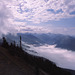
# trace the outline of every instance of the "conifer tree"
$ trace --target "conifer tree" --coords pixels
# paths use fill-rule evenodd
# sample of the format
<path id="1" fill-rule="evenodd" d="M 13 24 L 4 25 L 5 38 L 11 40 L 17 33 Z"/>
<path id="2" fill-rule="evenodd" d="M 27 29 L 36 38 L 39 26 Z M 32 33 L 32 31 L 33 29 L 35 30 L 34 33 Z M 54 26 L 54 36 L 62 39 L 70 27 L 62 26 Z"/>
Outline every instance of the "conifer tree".
<path id="1" fill-rule="evenodd" d="M 20 48 L 22 48 L 21 39 L 21 35 L 20 38 Z"/>
<path id="2" fill-rule="evenodd" d="M 6 48 L 8 48 L 9 44 L 8 46 L 8 42 L 7 42 L 5 37 L 3 37 L 3 41 L 2 46 Z"/>

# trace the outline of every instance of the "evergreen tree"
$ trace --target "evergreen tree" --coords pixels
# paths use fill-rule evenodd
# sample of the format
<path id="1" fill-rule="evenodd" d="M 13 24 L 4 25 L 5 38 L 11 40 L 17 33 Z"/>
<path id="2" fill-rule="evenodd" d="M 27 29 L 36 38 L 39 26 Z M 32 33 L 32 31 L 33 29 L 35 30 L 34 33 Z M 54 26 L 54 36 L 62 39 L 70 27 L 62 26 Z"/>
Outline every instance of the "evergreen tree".
<path id="1" fill-rule="evenodd" d="M 3 41 L 2 46 L 6 48 L 8 48 L 9 44 L 8 46 L 8 42 L 7 42 L 5 37 L 3 37 Z"/>
<path id="2" fill-rule="evenodd" d="M 20 49 L 22 49 L 21 39 L 21 35 L 20 38 Z"/>

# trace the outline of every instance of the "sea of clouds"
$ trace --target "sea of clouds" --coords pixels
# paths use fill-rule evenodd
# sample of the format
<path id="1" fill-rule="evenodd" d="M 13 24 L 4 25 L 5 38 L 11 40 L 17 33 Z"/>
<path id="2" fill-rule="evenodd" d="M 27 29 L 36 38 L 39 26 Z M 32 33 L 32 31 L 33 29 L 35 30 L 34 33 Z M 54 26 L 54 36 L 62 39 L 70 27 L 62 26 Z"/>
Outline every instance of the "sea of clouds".
<path id="1" fill-rule="evenodd" d="M 31 45 L 30 44 L 30 49 L 28 49 L 32 51 L 30 52 L 29 50 L 28 53 L 38 56 L 44 57 L 50 60 L 51 61 L 52 61 L 58 66 L 63 68 L 75 70 L 75 52 L 70 50 L 58 48 L 55 48 L 55 45 L 45 45 L 37 47 L 35 47 Z M 34 52 L 32 52 L 33 49 Z M 36 54 L 36 52 L 37 52 L 37 53 Z"/>

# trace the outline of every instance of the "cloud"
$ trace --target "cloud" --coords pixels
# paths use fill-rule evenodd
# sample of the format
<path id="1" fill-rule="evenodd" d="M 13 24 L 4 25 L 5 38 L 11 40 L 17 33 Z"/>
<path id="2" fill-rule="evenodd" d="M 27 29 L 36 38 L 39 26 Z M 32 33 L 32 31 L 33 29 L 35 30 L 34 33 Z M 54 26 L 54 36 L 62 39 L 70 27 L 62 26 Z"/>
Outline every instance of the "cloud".
<path id="1" fill-rule="evenodd" d="M 30 28 L 28 24 L 27 26 L 27 21 L 33 23 L 31 22 L 36 23 L 49 22 L 47 21 L 52 20 L 56 21 L 54 20 L 59 20 L 63 18 L 66 18 L 75 17 L 75 14 L 70 14 L 73 13 L 75 10 L 75 1 L 73 0 L 10 0 L 12 1 L 8 0 L 0 0 L 0 30 L 1 34 L 0 35 L 10 33 L 8 32 L 15 33 L 13 32 L 17 33 L 21 31 L 23 31 L 27 32 L 29 29 L 29 33 L 30 31 L 39 32 L 47 32 L 45 31 L 50 32 L 53 30 L 51 29 L 52 30 L 44 29 L 44 28 L 40 26 L 40 27 L 36 26 L 32 26 L 30 23 Z M 22 22 L 20 20 L 26 20 Z M 18 20 L 20 21 L 17 21 Z"/>
<path id="2" fill-rule="evenodd" d="M 22 33 L 27 33 L 25 32 L 34 33 L 48 33 L 48 30 L 41 26 L 31 25 L 25 25 L 21 26 L 21 24 L 18 29 L 20 29 L 19 32 Z"/>
<path id="3" fill-rule="evenodd" d="M 23 26 L 19 25 L 21 26 L 17 25 L 20 26 L 16 28 L 20 30 L 19 32 L 26 33 L 26 32 L 33 33 L 50 33 L 61 34 L 74 36 L 75 35 L 74 31 L 75 33 L 75 27 L 54 27 L 51 25 L 42 26 L 32 25 L 28 25 L 24 24 Z"/>
<path id="4" fill-rule="evenodd" d="M 14 26 L 11 22 L 13 21 L 13 16 L 10 10 L 7 6 L 7 3 L 9 3 L 9 0 L 1 0 L 0 3 L 0 36 L 2 36 L 2 34 L 6 34 L 5 35 L 9 33 L 9 32 L 13 33 L 15 30 Z"/>
<path id="5" fill-rule="evenodd" d="M 74 36 L 75 35 L 74 31 L 75 33 L 75 27 L 49 27 L 49 26 L 44 29 L 48 30 L 45 32 L 49 32 L 57 34 L 61 34 Z"/>
<path id="6" fill-rule="evenodd" d="M 72 70 L 75 70 L 75 52 L 66 49 L 61 49 L 61 48 L 55 48 L 55 45 L 43 45 L 43 46 L 35 47 L 31 45 L 30 47 L 31 47 L 30 50 L 33 50 L 39 54 L 34 53 L 31 53 L 31 54 L 33 54 L 38 56 L 44 57 L 50 60 L 51 61 L 55 62 L 57 66 L 62 67 L 62 68 L 66 68 L 66 69 L 72 69 Z M 30 53 L 30 52 L 29 53 Z"/>
<path id="7" fill-rule="evenodd" d="M 25 23 L 15 21 L 15 15 L 13 15 L 12 10 L 10 6 L 14 6 L 12 4 L 12 0 L 11 1 L 9 0 L 0 0 L 0 38 L 4 33 L 5 35 L 9 33 L 15 34 L 20 30 L 19 25 L 24 25 Z"/>
<path id="8" fill-rule="evenodd" d="M 46 22 L 50 20 L 59 20 L 63 18 L 67 18 L 74 17 L 75 15 L 74 14 L 70 15 L 71 12 L 75 11 L 75 1 L 73 0 L 19 0 L 21 1 L 17 0 L 13 0 L 14 3 L 13 6 L 10 6 L 12 10 L 14 15 L 15 15 L 15 18 L 24 19 L 30 21 L 32 21 L 34 23 Z M 51 11 L 48 11 L 49 10 Z"/>
<path id="9" fill-rule="evenodd" d="M 75 27 L 64 27 L 58 26 L 60 27 L 54 27 L 53 25 L 49 24 L 50 25 L 46 24 L 46 26 L 43 26 L 39 25 L 41 26 L 35 25 L 29 25 L 26 23 L 22 22 L 18 23 L 20 22 L 15 22 L 14 23 L 16 26 L 15 30 L 16 28 L 17 32 L 18 33 L 27 33 L 25 32 L 29 33 L 27 32 L 32 33 L 50 33 L 61 34 L 74 36 L 75 35 L 74 31 L 75 33 Z"/>

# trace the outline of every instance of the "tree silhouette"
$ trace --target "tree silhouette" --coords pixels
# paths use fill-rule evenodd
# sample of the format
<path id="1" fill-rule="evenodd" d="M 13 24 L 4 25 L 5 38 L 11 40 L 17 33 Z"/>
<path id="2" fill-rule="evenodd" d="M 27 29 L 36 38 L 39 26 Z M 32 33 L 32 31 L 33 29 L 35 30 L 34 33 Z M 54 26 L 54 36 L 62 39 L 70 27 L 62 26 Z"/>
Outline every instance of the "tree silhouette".
<path id="1" fill-rule="evenodd" d="M 16 42 L 14 40 L 14 47 L 16 47 Z"/>
<path id="2" fill-rule="evenodd" d="M 3 47 L 8 48 L 9 47 L 8 42 L 7 42 L 5 37 L 3 37 L 3 41 L 2 45 Z"/>
<path id="3" fill-rule="evenodd" d="M 21 39 L 21 35 L 20 38 L 20 49 L 22 49 Z"/>

